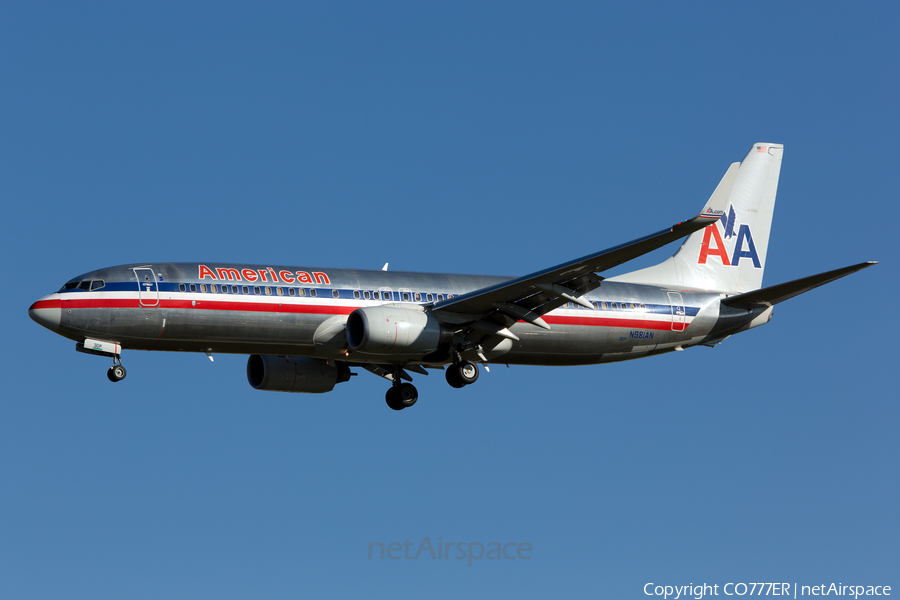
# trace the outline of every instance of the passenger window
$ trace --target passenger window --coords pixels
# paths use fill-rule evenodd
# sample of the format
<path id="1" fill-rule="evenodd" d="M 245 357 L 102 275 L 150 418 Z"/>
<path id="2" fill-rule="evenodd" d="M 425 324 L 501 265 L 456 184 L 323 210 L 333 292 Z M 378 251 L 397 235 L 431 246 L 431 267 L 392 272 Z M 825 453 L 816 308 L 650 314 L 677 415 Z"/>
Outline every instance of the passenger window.
<path id="1" fill-rule="evenodd" d="M 243 294 L 249 294 L 249 286 L 242 286 L 242 290 Z"/>
<path id="2" fill-rule="evenodd" d="M 422 299 L 422 297 L 420 293 L 415 293 L 414 296 L 414 298 L 416 302 L 420 302 Z"/>
<path id="3" fill-rule="evenodd" d="M 370 292 L 368 291 L 364 291 L 363 293 L 364 299 L 369 300 L 370 298 Z"/>
<path id="4" fill-rule="evenodd" d="M 206 284 L 200 284 L 200 291 L 204 293 L 207 291 L 207 287 Z"/>
<path id="5" fill-rule="evenodd" d="M 646 311 L 646 307 L 644 303 L 640 304 L 640 307 L 642 311 Z"/>
<path id="6" fill-rule="evenodd" d="M 334 298 L 338 298 L 340 297 L 340 293 L 339 290 L 335 289 L 332 292 L 332 294 Z"/>
<path id="7" fill-rule="evenodd" d="M 255 295 L 259 295 L 261 292 L 261 290 L 259 286 L 254 286 L 254 293 Z"/>
<path id="8" fill-rule="evenodd" d="M 608 308 L 608 303 L 606 302 L 601 302 L 601 307 L 603 310 L 607 310 Z"/>
<path id="9" fill-rule="evenodd" d="M 301 288 L 298 288 L 297 291 L 297 295 L 300 297 L 302 297 L 306 295 L 306 293 L 305 289 Z"/>
<path id="10" fill-rule="evenodd" d="M 186 291 L 186 287 L 185 284 L 181 283 L 180 285 L 179 283 L 179 291 L 184 292 Z"/>
<path id="11" fill-rule="evenodd" d="M 218 288 L 216 284 L 212 284 L 211 283 L 210 288 L 211 293 L 218 293 Z"/>
<path id="12" fill-rule="evenodd" d="M 239 292 L 239 287 L 235 285 L 233 285 L 231 289 L 231 293 L 234 294 L 238 294 Z"/>
<path id="13" fill-rule="evenodd" d="M 317 297 L 317 293 L 316 289 L 310 289 L 309 293 L 310 297 Z"/>
<path id="14" fill-rule="evenodd" d="M 278 296 L 283 296 L 284 294 L 283 288 L 279 287 L 275 289 Z"/>
<path id="15" fill-rule="evenodd" d="M 267 286 L 265 288 L 265 294 L 268 295 L 272 295 L 272 291 L 271 287 Z"/>
<path id="16" fill-rule="evenodd" d="M 288 292 L 289 296 L 293 297 L 296 293 L 295 288 L 288 288 Z"/>
<path id="17" fill-rule="evenodd" d="M 402 300 L 406 302 L 408 302 L 410 299 L 410 294 L 407 292 L 403 292 L 402 295 Z"/>
<path id="18" fill-rule="evenodd" d="M 444 298 L 443 294 L 438 294 L 437 296 L 437 300 L 440 301 L 442 301 Z"/>
<path id="19" fill-rule="evenodd" d="M 360 299 L 361 295 L 359 290 L 354 290 L 353 295 L 355 299 Z"/>
<path id="20" fill-rule="evenodd" d="M 105 286 L 105 282 L 102 280 L 93 280 L 91 283 L 91 290 L 97 290 L 101 289 Z"/>
<path id="21" fill-rule="evenodd" d="M 195 284 L 190 284 L 189 287 L 191 292 L 195 292 L 197 291 L 196 286 Z"/>
<path id="22" fill-rule="evenodd" d="M 375 300 L 379 300 L 380 298 L 380 292 L 377 291 L 373 291 L 373 297 Z"/>

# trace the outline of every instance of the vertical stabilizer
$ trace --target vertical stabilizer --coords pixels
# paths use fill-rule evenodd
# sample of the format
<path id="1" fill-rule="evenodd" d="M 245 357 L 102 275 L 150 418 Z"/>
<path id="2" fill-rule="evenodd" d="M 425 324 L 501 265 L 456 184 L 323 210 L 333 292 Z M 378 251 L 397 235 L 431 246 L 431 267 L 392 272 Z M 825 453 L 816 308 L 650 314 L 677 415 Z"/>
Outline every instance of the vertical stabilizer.
<path id="1" fill-rule="evenodd" d="M 783 144 L 758 143 L 754 145 L 741 163 L 732 165 L 712 195 L 729 193 L 726 212 L 716 224 L 697 231 L 687 238 L 675 255 L 658 265 L 612 278 L 609 280 L 719 291 L 731 293 L 743 293 L 761 288 L 777 188 L 782 160 Z"/>

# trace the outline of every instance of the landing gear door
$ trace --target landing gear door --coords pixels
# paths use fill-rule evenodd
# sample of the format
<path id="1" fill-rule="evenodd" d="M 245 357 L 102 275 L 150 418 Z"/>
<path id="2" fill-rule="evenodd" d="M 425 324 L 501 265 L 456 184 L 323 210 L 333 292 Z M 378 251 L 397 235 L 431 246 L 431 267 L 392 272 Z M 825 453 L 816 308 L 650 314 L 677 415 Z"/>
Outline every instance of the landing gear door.
<path id="1" fill-rule="evenodd" d="M 671 306 L 672 316 L 672 330 L 678 332 L 684 331 L 686 327 L 685 320 L 685 309 L 683 299 L 681 294 L 677 292 L 668 292 L 668 295 Z"/>
<path id="2" fill-rule="evenodd" d="M 155 274 L 151 268 L 147 267 L 133 269 L 137 280 L 139 292 L 139 304 L 143 307 L 155 307 L 159 305 L 159 293 L 157 281 Z"/>

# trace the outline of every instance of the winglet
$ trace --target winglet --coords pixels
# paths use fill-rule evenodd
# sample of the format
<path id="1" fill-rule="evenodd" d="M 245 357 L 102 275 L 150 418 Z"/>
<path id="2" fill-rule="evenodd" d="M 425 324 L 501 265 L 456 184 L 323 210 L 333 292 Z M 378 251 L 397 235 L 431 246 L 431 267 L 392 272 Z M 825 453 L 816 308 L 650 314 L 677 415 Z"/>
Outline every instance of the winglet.
<path id="1" fill-rule="evenodd" d="M 720 219 L 726 212 L 732 188 L 738 173 L 741 163 L 737 162 L 731 164 L 701 212 L 696 218 L 707 220 L 712 223 Z"/>

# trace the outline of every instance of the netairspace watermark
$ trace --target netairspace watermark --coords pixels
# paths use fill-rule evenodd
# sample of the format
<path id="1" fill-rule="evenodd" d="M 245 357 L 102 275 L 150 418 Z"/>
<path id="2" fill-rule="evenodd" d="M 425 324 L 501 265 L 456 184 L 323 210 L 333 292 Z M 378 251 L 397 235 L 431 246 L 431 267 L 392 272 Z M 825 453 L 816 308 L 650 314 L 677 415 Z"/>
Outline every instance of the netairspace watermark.
<path id="1" fill-rule="evenodd" d="M 664 600 L 686 598 L 700 600 L 706 596 L 716 596 L 720 595 L 731 596 L 792 596 L 796 598 L 803 596 L 843 596 L 857 598 L 861 596 L 891 596 L 891 587 L 883 585 L 870 586 L 858 585 L 845 585 L 838 583 L 811 585 L 802 585 L 795 583 L 728 583 L 724 585 L 716 584 L 690 584 L 678 586 L 660 585 L 651 582 L 644 585 L 643 590 L 646 596 L 661 596 Z"/>
<path id="2" fill-rule="evenodd" d="M 452 555 L 454 560 L 466 560 L 468 566 L 472 566 L 474 560 L 531 560 L 532 545 L 527 542 L 490 542 L 486 543 L 478 542 L 445 542 L 440 536 L 434 544 L 429 537 L 424 537 L 416 548 L 415 552 L 411 555 L 411 548 L 416 545 L 407 538 L 404 543 L 396 542 L 385 543 L 379 542 L 368 542 L 368 559 L 411 560 L 418 560 L 422 557 L 437 561 L 442 560 L 450 560 Z"/>

